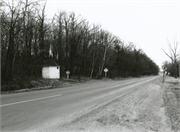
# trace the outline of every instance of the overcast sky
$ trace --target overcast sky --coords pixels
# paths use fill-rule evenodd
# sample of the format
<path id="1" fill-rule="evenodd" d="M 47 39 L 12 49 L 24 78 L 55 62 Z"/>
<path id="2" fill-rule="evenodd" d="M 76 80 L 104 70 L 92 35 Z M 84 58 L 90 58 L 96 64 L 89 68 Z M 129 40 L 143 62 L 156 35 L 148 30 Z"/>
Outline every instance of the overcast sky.
<path id="1" fill-rule="evenodd" d="M 168 52 L 168 48 L 167 39 L 172 43 L 179 40 L 179 8 L 180 3 L 179 0 L 160 0 L 162 1 L 156 0 L 139 0 L 137 1 L 133 0 L 129 1 L 129 0 L 124 1 L 120 0 L 110 1 L 87 0 L 79 1 L 75 0 L 73 1 L 68 0 L 64 1 L 60 0 L 47 0 L 46 14 L 48 18 L 52 18 L 54 14 L 60 10 L 68 12 L 74 12 L 76 16 L 80 15 L 87 20 L 91 24 L 100 24 L 103 29 L 107 30 L 117 36 L 121 38 L 125 43 L 132 42 L 136 45 L 137 48 L 141 48 L 161 69 L 162 62 L 166 60 L 170 61 L 170 59 L 163 53 L 162 48 L 163 48 Z"/>

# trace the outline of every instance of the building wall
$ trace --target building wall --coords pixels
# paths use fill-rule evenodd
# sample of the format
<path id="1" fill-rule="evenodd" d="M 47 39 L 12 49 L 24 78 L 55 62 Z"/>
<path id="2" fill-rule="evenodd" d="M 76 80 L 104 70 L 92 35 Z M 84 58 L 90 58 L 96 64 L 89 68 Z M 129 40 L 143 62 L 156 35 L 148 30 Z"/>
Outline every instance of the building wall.
<path id="1" fill-rule="evenodd" d="M 54 79 L 59 79 L 60 77 L 60 66 L 50 66 L 48 67 L 43 67 L 42 70 L 42 76 L 43 78 Z"/>
<path id="2" fill-rule="evenodd" d="M 49 72 L 50 78 L 55 78 L 59 79 L 59 66 L 54 66 L 56 67 L 49 67 Z"/>
<path id="3" fill-rule="evenodd" d="M 49 67 L 43 67 L 42 70 L 42 77 L 45 78 L 50 78 L 49 73 Z"/>

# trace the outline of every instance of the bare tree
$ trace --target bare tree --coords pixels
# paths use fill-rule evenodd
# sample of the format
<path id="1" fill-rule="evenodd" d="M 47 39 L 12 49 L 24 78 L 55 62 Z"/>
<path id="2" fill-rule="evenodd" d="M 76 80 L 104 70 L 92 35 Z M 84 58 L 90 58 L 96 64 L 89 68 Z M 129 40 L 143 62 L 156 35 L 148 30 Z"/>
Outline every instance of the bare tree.
<path id="1" fill-rule="evenodd" d="M 16 42 L 16 38 L 19 34 L 21 31 L 21 30 L 20 26 L 22 21 L 20 17 L 21 13 L 21 11 L 20 9 L 22 5 L 20 2 L 15 5 L 13 0 L 11 5 L 9 2 L 2 1 L 3 4 L 6 8 L 7 6 L 8 13 L 6 15 L 7 21 L 5 22 L 7 27 L 8 33 L 8 38 L 7 53 L 5 65 L 5 80 L 8 81 L 12 80 L 13 74 L 13 70 L 14 64 L 13 64 L 16 54 L 16 52 L 18 48 L 18 43 L 14 43 Z"/>
<path id="2" fill-rule="evenodd" d="M 47 30 L 45 28 L 45 14 L 46 2 L 43 7 L 39 12 L 41 12 L 41 14 L 38 14 L 39 20 L 38 19 L 39 23 L 39 43 L 41 56 L 44 57 L 45 53 L 44 54 L 44 49 L 45 47 L 44 46 L 45 34 Z"/>
<path id="3" fill-rule="evenodd" d="M 70 19 L 67 13 L 65 14 L 64 15 L 64 22 L 65 36 L 65 71 L 69 70 L 69 66 L 68 62 L 69 56 L 69 23 Z"/>
<path id="4" fill-rule="evenodd" d="M 33 0 L 8 0 L 13 2 L 7 2 L 7 0 L 0 0 L 0 6 L 6 7 L 0 9 L 1 13 L 1 46 L 2 55 L 1 57 L 2 63 L 1 67 L 3 74 L 3 79 L 9 81 L 25 79 L 29 79 L 29 77 L 37 77 L 41 76 L 41 70 L 40 66 L 43 62 L 44 58 L 48 58 L 48 53 L 49 43 L 53 44 L 52 50 L 55 56 L 52 58 L 55 59 L 56 57 L 61 67 L 62 74 L 67 70 L 70 70 L 72 74 L 80 76 L 83 75 L 92 77 L 95 75 L 102 78 L 103 70 L 106 66 L 109 70 L 109 75 L 116 76 L 117 72 L 119 76 L 129 72 L 129 76 L 133 75 L 134 72 L 139 71 L 143 74 L 143 70 L 149 71 L 153 69 L 153 63 L 145 55 L 138 51 L 136 53 L 132 45 L 127 46 L 121 40 L 121 39 L 115 36 L 108 31 L 101 29 L 100 25 L 91 26 L 87 20 L 79 16 L 77 16 L 73 13 L 60 12 L 56 15 L 54 17 L 51 23 L 48 20 L 45 13 L 46 3 L 40 4 L 39 1 Z M 172 57 L 173 62 L 178 63 L 177 59 L 174 59 L 173 53 L 177 54 L 177 45 L 175 51 L 170 48 L 172 52 Z M 136 57 L 139 61 L 135 61 Z"/>
<path id="5" fill-rule="evenodd" d="M 98 73 L 100 77 L 102 74 L 102 73 L 104 66 L 106 58 L 107 51 L 115 38 L 115 36 L 114 36 L 110 33 L 106 31 L 102 31 L 102 36 L 103 38 L 102 43 L 104 47 L 104 51 L 101 65 L 99 69 L 99 73 Z"/>
<path id="6" fill-rule="evenodd" d="M 179 56 L 178 51 L 178 42 L 176 42 L 174 41 L 173 47 L 169 41 L 168 40 L 169 50 L 169 54 L 163 49 L 162 49 L 167 56 L 171 59 L 173 66 L 174 64 L 174 68 L 175 72 L 174 70 L 175 74 L 175 78 L 177 78 L 178 70 L 178 64 L 177 57 Z"/>
<path id="7" fill-rule="evenodd" d="M 95 64 L 97 59 L 98 53 L 98 44 L 100 39 L 99 38 L 99 30 L 100 26 L 97 26 L 93 25 L 93 29 L 94 29 L 92 33 L 91 34 L 91 40 L 88 46 L 89 48 L 90 53 L 92 57 L 92 65 L 90 75 L 90 79 L 92 79 L 93 71 L 94 73 Z"/>

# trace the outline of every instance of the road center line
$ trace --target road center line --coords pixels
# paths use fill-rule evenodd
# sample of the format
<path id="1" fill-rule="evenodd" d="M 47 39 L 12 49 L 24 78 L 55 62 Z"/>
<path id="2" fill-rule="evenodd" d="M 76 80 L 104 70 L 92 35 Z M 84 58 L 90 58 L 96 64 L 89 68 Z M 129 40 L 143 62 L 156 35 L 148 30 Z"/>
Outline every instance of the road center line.
<path id="1" fill-rule="evenodd" d="M 6 104 L 0 105 L 0 107 L 3 107 L 13 105 L 25 103 L 34 101 L 46 99 L 55 97 L 62 96 L 62 94 L 57 94 L 59 95 L 55 95 L 46 97 L 39 98 L 28 100 L 18 102 Z"/>

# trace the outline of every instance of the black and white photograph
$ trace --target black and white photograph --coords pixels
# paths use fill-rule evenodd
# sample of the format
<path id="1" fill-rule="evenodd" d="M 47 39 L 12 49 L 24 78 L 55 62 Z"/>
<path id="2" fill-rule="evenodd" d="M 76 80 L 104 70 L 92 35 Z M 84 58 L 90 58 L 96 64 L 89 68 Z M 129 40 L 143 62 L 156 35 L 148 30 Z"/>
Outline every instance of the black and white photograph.
<path id="1" fill-rule="evenodd" d="M 0 121 L 0 131 L 3 132 L 180 132 L 180 0 L 0 0 L 0 36 L 1 68 Z"/>

